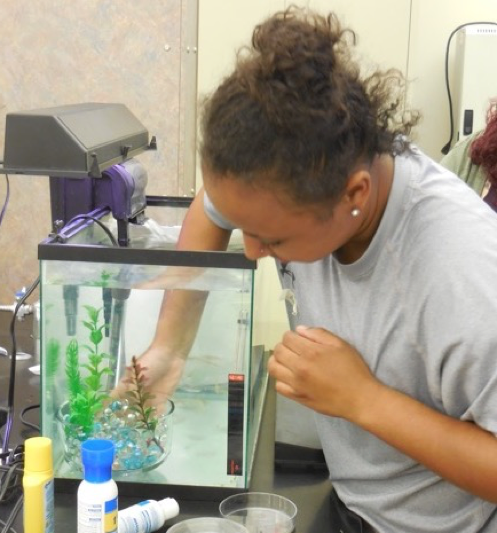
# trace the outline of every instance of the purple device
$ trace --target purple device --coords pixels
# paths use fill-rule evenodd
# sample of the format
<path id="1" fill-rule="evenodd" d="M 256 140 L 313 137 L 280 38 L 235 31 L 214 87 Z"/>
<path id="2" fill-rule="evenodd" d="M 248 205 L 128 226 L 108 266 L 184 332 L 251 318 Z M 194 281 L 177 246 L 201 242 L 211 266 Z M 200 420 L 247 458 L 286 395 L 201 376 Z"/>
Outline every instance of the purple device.
<path id="1" fill-rule="evenodd" d="M 143 219 L 146 206 L 145 188 L 147 183 L 147 172 L 137 160 L 131 159 L 123 163 L 114 165 L 103 172 L 101 178 L 70 178 L 50 177 L 50 189 L 52 222 L 61 221 L 65 225 L 78 215 L 87 214 L 98 208 L 108 208 L 112 213 L 118 224 L 118 241 L 121 246 L 127 246 L 129 241 L 127 228 L 130 221 L 137 222 Z"/>

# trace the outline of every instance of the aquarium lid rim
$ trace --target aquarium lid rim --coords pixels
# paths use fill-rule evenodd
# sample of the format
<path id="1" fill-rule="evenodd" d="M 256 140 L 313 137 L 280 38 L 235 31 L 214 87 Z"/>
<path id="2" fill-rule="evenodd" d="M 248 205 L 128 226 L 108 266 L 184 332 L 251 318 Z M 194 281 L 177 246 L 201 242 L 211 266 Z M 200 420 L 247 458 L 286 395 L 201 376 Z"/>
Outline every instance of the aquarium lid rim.
<path id="1" fill-rule="evenodd" d="M 81 244 L 75 245 L 57 243 L 43 242 L 38 245 L 38 259 L 42 261 L 47 260 L 54 260 L 78 262 L 112 263 L 163 266 L 201 267 L 212 268 L 231 268 L 255 270 L 258 262 L 248 259 L 243 253 L 222 251 L 202 251 L 166 250 L 139 248 L 111 247 Z"/>

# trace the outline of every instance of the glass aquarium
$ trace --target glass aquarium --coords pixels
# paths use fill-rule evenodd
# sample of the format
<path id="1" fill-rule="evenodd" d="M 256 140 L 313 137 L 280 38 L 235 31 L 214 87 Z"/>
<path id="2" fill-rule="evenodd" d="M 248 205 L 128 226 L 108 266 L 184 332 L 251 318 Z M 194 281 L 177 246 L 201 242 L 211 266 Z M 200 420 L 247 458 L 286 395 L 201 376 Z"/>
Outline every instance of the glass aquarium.
<path id="1" fill-rule="evenodd" d="M 116 222 L 104 209 L 63 228 L 39 245 L 41 278 L 40 301 L 41 417 L 43 435 L 53 439 L 56 485 L 66 490 L 82 477 L 80 444 L 88 438 L 109 438 L 116 444 L 113 475 L 123 494 L 140 482 L 159 489 L 167 484 L 168 494 L 183 498 L 216 498 L 227 492 L 248 490 L 267 382 L 266 351 L 264 345 L 254 345 L 253 311 L 256 292 L 256 263 L 248 260 L 234 238 L 227 252 L 187 252 L 174 249 L 181 225 L 163 226 L 148 218 L 142 225 L 129 225 L 129 247 L 117 246 L 115 242 Z M 193 343 L 187 357 L 172 359 L 183 362 L 177 383 L 171 391 L 148 391 L 146 372 L 140 358 L 153 341 L 163 302 L 175 299 L 189 303 L 176 313 L 176 320 L 165 338 L 172 344 L 194 331 Z M 184 208 L 170 206 L 166 200 L 163 206 L 155 205 L 154 210 L 173 211 L 170 219 L 176 221 Z"/>

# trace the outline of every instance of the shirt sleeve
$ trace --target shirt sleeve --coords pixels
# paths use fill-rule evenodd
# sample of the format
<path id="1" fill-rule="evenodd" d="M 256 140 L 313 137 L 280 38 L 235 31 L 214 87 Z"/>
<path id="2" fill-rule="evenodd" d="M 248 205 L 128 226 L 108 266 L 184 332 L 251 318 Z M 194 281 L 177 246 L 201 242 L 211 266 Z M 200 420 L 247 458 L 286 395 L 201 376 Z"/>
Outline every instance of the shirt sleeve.
<path id="1" fill-rule="evenodd" d="M 441 159 L 440 164 L 454 173 L 464 181 L 474 190 L 480 195 L 482 194 L 486 180 L 486 175 L 483 169 L 478 165 L 473 164 L 470 157 L 470 148 L 472 143 L 481 132 L 477 133 L 460 141 L 450 150 L 450 152 Z"/>
<path id="2" fill-rule="evenodd" d="M 224 218 L 216 209 L 210 200 L 206 192 L 204 191 L 203 199 L 204 209 L 207 216 L 214 224 L 223 229 L 228 230 L 233 230 L 237 228 Z"/>

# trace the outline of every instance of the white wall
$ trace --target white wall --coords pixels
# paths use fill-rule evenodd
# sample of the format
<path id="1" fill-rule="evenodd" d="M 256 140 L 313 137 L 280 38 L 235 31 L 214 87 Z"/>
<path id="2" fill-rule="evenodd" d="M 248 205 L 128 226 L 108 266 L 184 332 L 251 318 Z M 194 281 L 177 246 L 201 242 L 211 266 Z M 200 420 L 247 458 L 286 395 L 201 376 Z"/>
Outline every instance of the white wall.
<path id="1" fill-rule="evenodd" d="M 332 11 L 337 14 L 343 26 L 352 28 L 357 33 L 357 49 L 360 57 L 364 63 L 371 63 L 385 69 L 394 67 L 406 74 L 409 36 L 410 4 L 412 0 L 377 0 L 373 2 L 366 0 L 309 0 L 298 3 L 324 14 Z"/>
<path id="2" fill-rule="evenodd" d="M 484 21 L 497 22 L 497 5 L 495 0 L 480 0 L 473 2 L 455 2 L 451 0 L 378 0 L 374 2 L 362 0 L 307 0 L 295 3 L 325 13 L 332 10 L 338 14 L 344 25 L 349 26 L 357 32 L 359 54 L 364 63 L 378 64 L 382 68 L 396 67 L 406 74 L 410 82 L 409 101 L 411 106 L 422 111 L 423 119 L 416 131 L 415 139 L 418 145 L 433 158 L 439 160 L 441 156 L 440 150 L 449 137 L 449 111 L 445 85 L 444 70 L 445 50 L 450 33 L 458 26 L 467 22 Z M 199 94 L 204 94 L 214 89 L 221 77 L 230 71 L 238 47 L 248 42 L 253 26 L 271 13 L 293 2 L 282 0 L 199 0 Z M 451 52 L 456 47 L 452 39 Z"/>
<path id="3" fill-rule="evenodd" d="M 412 106 L 420 109 L 423 115 L 423 120 L 418 129 L 418 144 L 432 157 L 438 161 L 442 156 L 441 149 L 447 141 L 450 133 L 449 116 L 449 107 L 446 92 L 444 71 L 445 51 L 448 39 L 452 31 L 460 25 L 469 22 L 497 22 L 497 4 L 495 0 L 460 1 L 448 0 L 412 0 L 412 13 L 410 29 L 411 34 L 409 54 L 408 76 L 412 83 L 410 94 Z M 455 49 L 455 39 L 453 37 L 450 48 L 451 52 Z M 494 64 L 488 65 L 490 69 L 495 69 L 495 57 Z M 497 96 L 497 85 L 494 92 Z"/>
<path id="4" fill-rule="evenodd" d="M 222 78 L 230 72 L 235 60 L 235 54 L 239 47 L 249 43 L 253 27 L 275 11 L 280 10 L 293 3 L 283 0 L 209 0 L 199 0 L 198 74 L 198 93 L 200 97 L 207 94 L 214 89 Z M 344 26 L 350 26 L 358 35 L 358 53 L 365 62 L 371 61 L 383 68 L 396 67 L 406 73 L 407 65 L 410 8 L 410 0 L 378 0 L 373 3 L 366 0 L 337 0 L 331 3 L 327 0 L 309 0 L 298 4 L 324 13 L 329 13 L 331 5 L 338 15 Z"/>
<path id="5" fill-rule="evenodd" d="M 198 58 L 198 92 L 201 97 L 216 88 L 220 80 L 231 72 L 235 59 L 235 54 L 239 47 L 249 43 L 252 30 L 257 23 L 274 12 L 284 8 L 284 0 L 199 0 Z"/>

